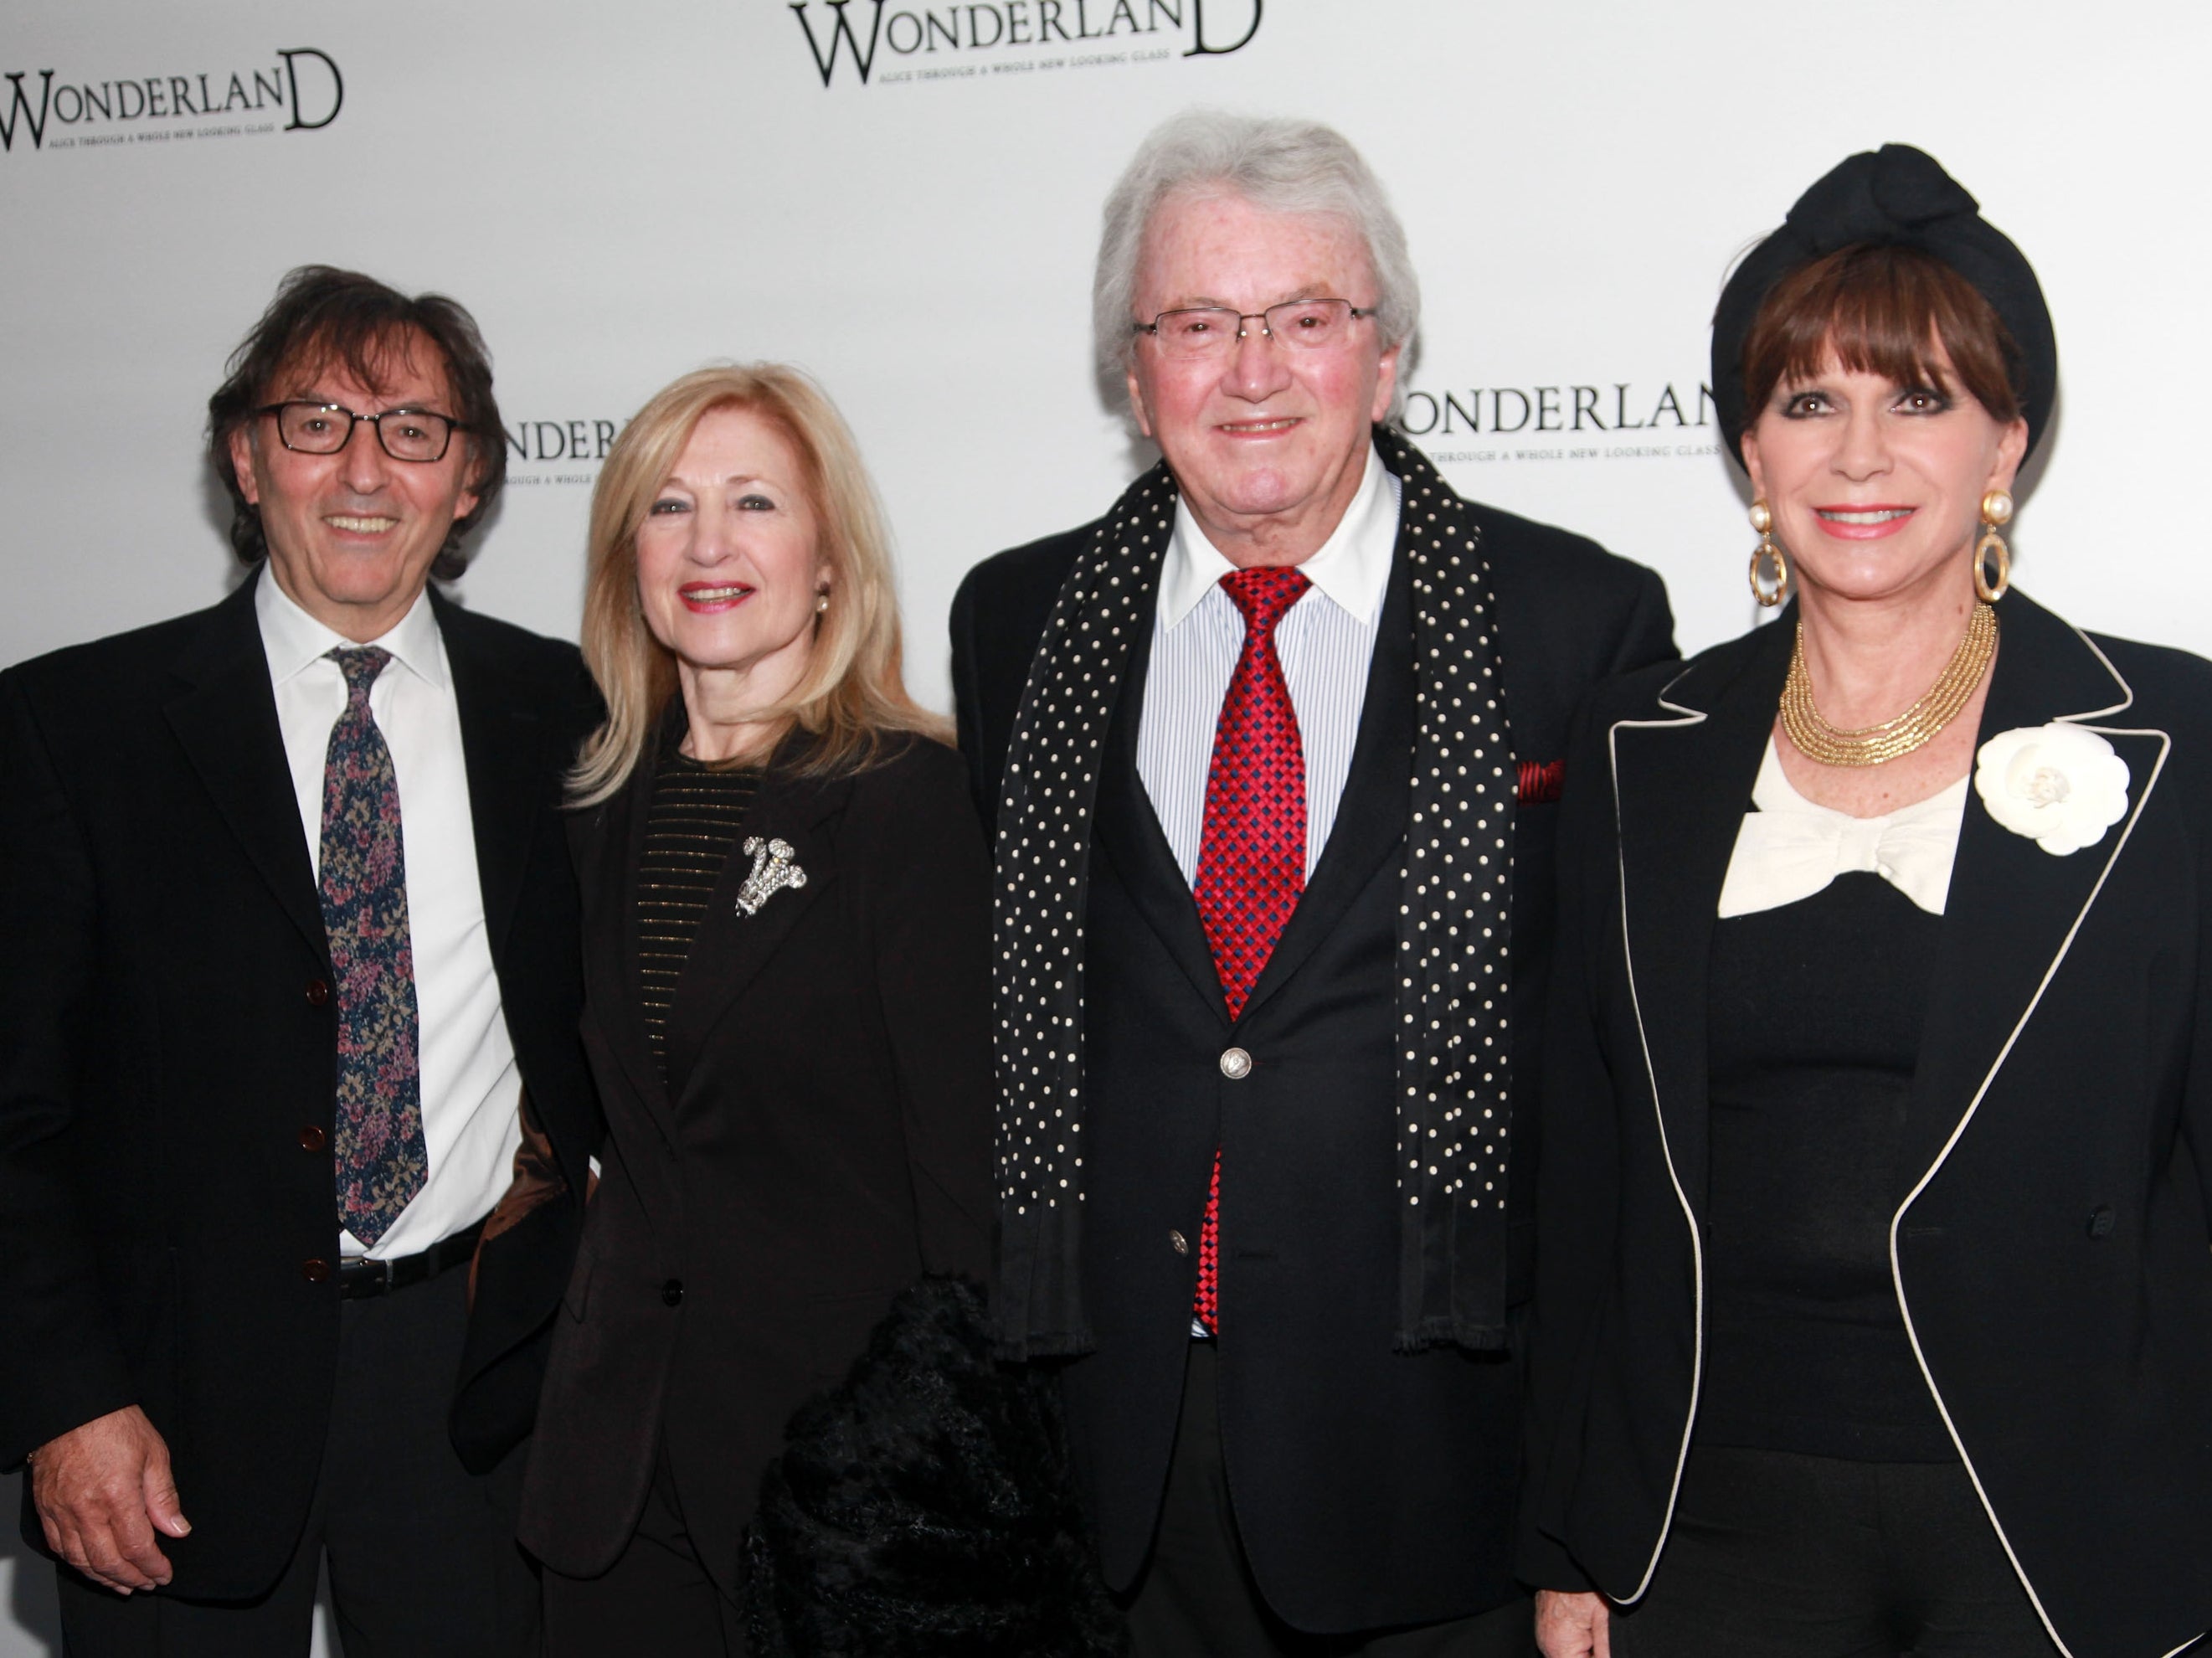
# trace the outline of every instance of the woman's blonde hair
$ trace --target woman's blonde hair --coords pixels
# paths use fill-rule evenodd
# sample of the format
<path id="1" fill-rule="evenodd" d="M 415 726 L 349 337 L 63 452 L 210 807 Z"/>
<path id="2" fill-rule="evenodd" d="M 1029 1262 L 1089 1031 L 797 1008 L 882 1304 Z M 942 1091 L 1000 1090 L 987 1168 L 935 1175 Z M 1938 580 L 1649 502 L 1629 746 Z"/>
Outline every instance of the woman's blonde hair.
<path id="1" fill-rule="evenodd" d="M 702 417 L 719 409 L 743 409 L 773 425 L 793 447 L 821 538 L 817 555 L 830 571 L 830 607 L 819 616 L 809 666 L 787 698 L 762 717 L 791 722 L 813 737 L 802 768 L 815 774 L 848 771 L 870 764 L 890 732 L 912 732 L 949 743 L 950 724 L 912 701 L 902 680 L 901 627 L 887 529 L 877 496 L 850 430 L 824 392 L 801 371 L 784 364 L 710 366 L 684 376 L 655 395 L 627 425 L 609 452 L 592 495 L 581 645 L 584 657 L 607 707 L 607 719 L 586 744 L 568 781 L 572 805 L 593 805 L 620 792 L 645 755 L 678 683 L 675 656 L 649 631 L 640 602 L 635 537 Z"/>

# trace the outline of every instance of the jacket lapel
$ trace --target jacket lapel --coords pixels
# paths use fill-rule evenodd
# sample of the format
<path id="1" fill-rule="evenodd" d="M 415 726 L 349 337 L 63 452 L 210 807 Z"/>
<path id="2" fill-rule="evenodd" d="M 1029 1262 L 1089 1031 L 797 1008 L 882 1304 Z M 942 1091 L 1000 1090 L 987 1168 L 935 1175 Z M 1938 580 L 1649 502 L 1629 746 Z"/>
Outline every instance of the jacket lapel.
<path id="1" fill-rule="evenodd" d="M 1097 851 L 1103 853 L 1130 899 L 1200 997 L 1227 1025 L 1226 1008 L 1221 984 L 1194 898 L 1174 857 L 1137 768 L 1138 737 L 1148 677 L 1158 584 L 1152 604 L 1145 606 L 1143 625 L 1134 631 L 1120 700 L 1109 728 L 1094 818 Z"/>
<path id="2" fill-rule="evenodd" d="M 2021 1029 L 2034 1016 L 2076 932 L 2124 850 L 2162 764 L 2166 738 L 2162 732 L 2124 729 L 2132 694 L 2103 656 L 2079 633 L 2015 591 L 2000 607 L 2001 640 L 1977 745 L 2002 732 L 2063 720 L 2101 732 L 2130 768 L 2130 811 L 2094 845 L 2060 857 L 2000 825 L 1969 790 L 1912 1093 L 1902 1167 L 1916 1199 L 1996 1080 Z"/>
<path id="3" fill-rule="evenodd" d="M 200 636 L 179 659 L 174 668 L 183 687 L 165 706 L 168 721 L 220 813 L 283 910 L 315 950 L 327 960 L 327 943 L 319 901 L 288 762 L 252 599 L 257 578 L 247 580 L 209 614 Z"/>
<path id="4" fill-rule="evenodd" d="M 479 884 L 490 950 L 495 962 L 501 960 L 523 884 L 542 781 L 547 774 L 544 726 L 537 711 L 518 695 L 519 681 L 501 673 L 466 616 L 434 588 L 430 595 L 451 670 L 462 736 Z"/>
<path id="5" fill-rule="evenodd" d="M 1710 953 L 1720 892 L 1776 713 L 1795 631 L 1795 607 L 1765 628 L 1683 671 L 1662 693 L 1649 716 L 1615 723 L 1610 737 L 1620 835 L 1624 933 L 1631 992 L 1669 1161 L 1684 1199 L 1701 1213 L 1706 1199 L 1708 988 Z"/>
<path id="6" fill-rule="evenodd" d="M 669 1091 L 680 1114 L 697 1060 L 709 1035 L 724 1019 L 803 918 L 819 904 L 836 878 L 834 843 L 827 824 L 851 793 L 850 776 L 817 778 L 794 774 L 788 768 L 794 750 L 786 746 L 746 812 L 740 840 L 721 872 L 678 980 L 666 1031 Z M 775 889 L 750 915 L 740 911 L 737 902 L 755 865 L 743 844 L 754 838 L 781 840 L 792 847 L 791 863 L 805 876 L 804 884 Z"/>
<path id="7" fill-rule="evenodd" d="M 635 879 L 648 820 L 654 770 L 653 750 L 648 750 L 623 789 L 609 802 L 571 818 L 570 836 L 578 874 L 583 927 L 586 1011 L 636 1096 L 671 1146 L 675 1143 L 675 1121 L 669 1094 L 655 1065 L 642 1016 L 638 975 Z"/>
<path id="8" fill-rule="evenodd" d="M 1406 840 L 1409 808 L 1408 778 L 1414 717 L 1410 581 L 1401 528 L 1374 645 L 1353 756 L 1328 839 L 1310 880 L 1254 987 L 1243 1012 L 1247 1020 L 1286 983 L 1342 920 L 1378 868 Z"/>

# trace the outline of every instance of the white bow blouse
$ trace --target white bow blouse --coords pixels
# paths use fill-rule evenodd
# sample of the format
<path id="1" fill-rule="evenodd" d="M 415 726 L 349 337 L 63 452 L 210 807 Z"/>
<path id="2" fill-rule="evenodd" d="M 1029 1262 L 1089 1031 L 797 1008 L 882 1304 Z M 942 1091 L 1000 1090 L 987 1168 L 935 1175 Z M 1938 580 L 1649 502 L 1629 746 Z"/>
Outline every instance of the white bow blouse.
<path id="1" fill-rule="evenodd" d="M 1864 871 L 1879 875 L 1927 913 L 1941 914 L 1944 909 L 1967 796 L 1968 779 L 1962 778 L 1935 796 L 1880 817 L 1859 817 L 1808 800 L 1790 783 L 1770 737 L 1752 796 L 1755 808 L 1742 822 L 1719 899 L 1717 914 L 1722 920 L 1771 909 L 1812 896 L 1846 872 Z"/>

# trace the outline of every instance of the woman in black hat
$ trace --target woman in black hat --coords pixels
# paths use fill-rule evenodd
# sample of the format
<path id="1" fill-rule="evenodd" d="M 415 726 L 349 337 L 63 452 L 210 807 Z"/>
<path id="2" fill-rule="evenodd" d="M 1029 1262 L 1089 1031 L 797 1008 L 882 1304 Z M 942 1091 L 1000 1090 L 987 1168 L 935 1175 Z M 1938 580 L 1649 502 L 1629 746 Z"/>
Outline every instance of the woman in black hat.
<path id="1" fill-rule="evenodd" d="M 2056 349 L 2033 269 L 1930 158 L 1894 145 L 1850 159 L 1815 185 L 1731 278 L 1715 319 L 1712 382 L 1729 440 L 1754 486 L 1753 589 L 1780 615 L 1744 638 L 1601 689 L 1569 764 L 1542 1158 L 1527 1577 L 1540 1586 L 1539 1638 L 1547 1655 L 2171 1655 L 2212 1625 L 2212 665 L 2182 653 L 2084 635 L 2008 586 L 2012 483 L 2051 417 Z"/>

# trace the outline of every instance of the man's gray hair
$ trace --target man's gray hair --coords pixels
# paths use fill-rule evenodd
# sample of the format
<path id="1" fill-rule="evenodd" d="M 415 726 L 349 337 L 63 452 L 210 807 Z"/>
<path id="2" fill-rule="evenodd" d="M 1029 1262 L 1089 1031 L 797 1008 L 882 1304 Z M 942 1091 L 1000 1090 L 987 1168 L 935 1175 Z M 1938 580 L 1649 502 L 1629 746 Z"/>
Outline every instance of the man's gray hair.
<path id="1" fill-rule="evenodd" d="M 1316 122 L 1195 109 L 1171 118 L 1149 133 L 1107 199 L 1094 282 L 1094 340 L 1103 384 L 1120 385 L 1133 357 L 1135 288 L 1146 234 L 1155 213 L 1172 197 L 1187 192 L 1234 195 L 1267 212 L 1339 216 L 1362 236 L 1377 286 L 1376 321 L 1384 349 L 1410 342 L 1419 325 L 1419 294 L 1402 226 L 1377 178 L 1351 143 L 1333 128 Z"/>

